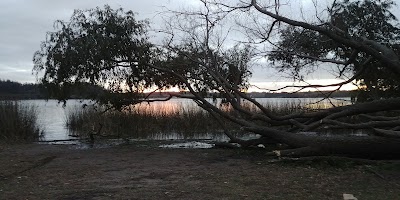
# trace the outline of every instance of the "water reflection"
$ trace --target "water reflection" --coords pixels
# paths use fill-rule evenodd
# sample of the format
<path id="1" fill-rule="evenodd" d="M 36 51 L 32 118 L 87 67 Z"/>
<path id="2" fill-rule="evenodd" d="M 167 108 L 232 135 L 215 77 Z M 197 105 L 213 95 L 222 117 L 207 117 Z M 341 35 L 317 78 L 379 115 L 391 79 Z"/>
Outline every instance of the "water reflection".
<path id="1" fill-rule="evenodd" d="M 131 106 L 130 110 L 135 110 L 142 113 L 148 113 L 155 114 L 160 116 L 165 115 L 170 115 L 178 112 L 182 110 L 200 110 L 200 109 L 192 100 L 188 99 L 181 99 L 173 98 L 168 101 L 161 102 L 143 103 Z"/>
<path id="2" fill-rule="evenodd" d="M 164 148 L 194 148 L 201 149 L 208 148 L 212 148 L 216 145 L 207 143 L 204 142 L 192 141 L 190 142 L 185 142 L 169 144 L 164 144 L 159 146 L 159 147 Z"/>
<path id="3" fill-rule="evenodd" d="M 321 100 L 321 98 L 255 98 L 261 105 L 265 105 L 277 108 L 282 107 L 288 106 L 297 107 L 306 107 L 310 109 L 325 109 L 330 108 L 334 106 L 342 106 L 351 104 L 351 100 L 349 97 L 337 99 L 325 99 Z M 168 115 L 176 113 L 182 110 L 202 110 L 196 103 L 189 99 L 184 99 L 172 98 L 171 100 L 164 102 L 143 103 L 132 106 L 130 109 L 145 113 L 154 113 L 160 115 Z M 223 106 L 221 99 L 216 99 L 216 101 L 211 98 L 206 98 L 206 100 L 215 105 L 219 107 Z M 242 100 L 242 105 L 247 106 L 252 110 L 257 110 L 256 106 L 245 100 Z"/>
<path id="4" fill-rule="evenodd" d="M 77 134 L 66 127 L 66 113 L 71 110 L 75 109 L 85 104 L 90 104 L 90 101 L 70 100 L 67 103 L 65 108 L 55 100 L 43 101 L 45 100 L 22 100 L 21 103 L 37 106 L 39 114 L 38 118 L 38 122 L 44 129 L 45 134 L 43 138 L 44 141 L 59 140 L 72 140 L 77 138 L 70 136 Z M 156 102 L 149 104 L 141 104 L 131 108 L 144 113 L 150 113 L 162 116 L 166 116 L 185 110 L 201 109 L 192 101 L 187 99 L 171 99 L 170 101 L 164 102 Z M 197 139 L 208 140 L 225 141 L 229 139 L 226 136 L 220 132 L 200 132 L 193 133 L 179 132 L 161 132 L 145 133 L 137 132 L 136 134 L 132 134 L 132 138 L 136 138 L 152 140 L 174 140 Z M 282 106 L 289 103 L 292 104 L 306 105 L 307 104 L 311 107 L 313 102 L 316 102 L 320 99 L 310 98 L 294 98 L 290 99 L 278 98 L 261 98 L 257 100 L 262 104 L 268 104 L 272 106 Z M 323 108 L 332 107 L 331 102 L 326 100 L 318 104 L 318 108 Z M 345 99 L 348 101 L 333 100 L 334 104 L 339 105 L 344 105 L 349 104 L 350 97 Z M 254 135 L 241 135 L 241 137 L 246 137 L 251 138 L 256 136 Z M 220 101 L 216 101 L 216 105 L 220 104 Z M 165 124 L 159 125 L 160 126 L 168 126 Z M 212 103 L 212 98 L 208 100 Z M 123 121 L 119 123 L 124 123 Z"/>
<path id="5" fill-rule="evenodd" d="M 72 107 L 79 106 L 83 105 L 83 103 L 87 103 L 90 101 L 70 100 L 68 101 L 65 110 L 62 105 L 63 104 L 59 104 L 57 100 L 47 100 L 49 101 L 41 100 L 21 100 L 21 103 L 37 107 L 38 113 L 38 120 L 39 126 L 44 129 L 44 136 L 41 140 L 47 141 L 52 140 L 68 140 L 74 138 L 69 136 L 69 131 L 65 125 L 65 118 L 66 110 Z"/>

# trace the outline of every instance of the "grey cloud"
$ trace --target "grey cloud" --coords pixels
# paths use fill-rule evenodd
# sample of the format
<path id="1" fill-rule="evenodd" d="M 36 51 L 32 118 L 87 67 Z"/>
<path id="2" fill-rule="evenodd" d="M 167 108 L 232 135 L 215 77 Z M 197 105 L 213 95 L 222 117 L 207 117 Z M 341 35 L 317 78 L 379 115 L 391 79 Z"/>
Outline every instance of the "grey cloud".
<path id="1" fill-rule="evenodd" d="M 35 51 L 39 49 L 41 41 L 45 40 L 46 31 L 53 31 L 53 24 L 55 20 L 68 20 L 75 9 L 88 9 L 102 6 L 108 4 L 114 8 L 122 7 L 126 10 L 130 10 L 139 13 L 138 18 L 154 18 L 161 5 L 159 1 L 155 0 L 139 1 L 117 0 L 113 1 L 101 0 L 87 0 L 83 1 L 73 0 L 37 0 L 33 1 L 17 0 L 2 0 L 0 3 L 2 10 L 0 13 L 0 79 L 10 79 L 22 82 L 35 82 L 35 77 L 31 75 L 31 70 L 33 65 L 31 60 Z M 173 3 L 170 1 L 161 1 L 165 3 Z"/>
<path id="2" fill-rule="evenodd" d="M 151 20 L 153 27 L 157 28 L 162 26 L 162 21 L 157 13 L 162 10 L 162 6 L 166 6 L 172 9 L 176 9 L 193 6 L 200 3 L 196 0 L 168 0 L 164 1 L 156 0 L 147 0 L 143 1 L 135 0 L 86 0 L 82 1 L 76 0 L 0 0 L 0 6 L 1 10 L 0 15 L 0 79 L 10 79 L 22 82 L 35 82 L 35 77 L 31 75 L 32 65 L 32 57 L 35 51 L 39 49 L 41 41 L 45 39 L 46 31 L 53 31 L 53 24 L 55 20 L 68 20 L 72 14 L 74 9 L 87 9 L 97 7 L 101 7 L 105 4 L 109 4 L 112 8 L 122 7 L 126 10 L 131 10 L 138 13 L 138 18 L 141 19 L 147 18 Z M 255 82 L 288 80 L 281 77 L 275 70 L 264 67 L 253 67 L 254 71 L 252 81 Z M 303 3 L 302 11 L 310 12 L 307 6 L 312 5 L 311 0 L 296 0 L 296 2 L 291 0 L 292 8 L 296 8 L 296 4 Z M 327 78 L 332 77 L 326 71 L 312 78 Z M 399 15 L 400 9 L 396 8 L 392 13 Z M 293 17 L 296 12 L 292 12 Z"/>

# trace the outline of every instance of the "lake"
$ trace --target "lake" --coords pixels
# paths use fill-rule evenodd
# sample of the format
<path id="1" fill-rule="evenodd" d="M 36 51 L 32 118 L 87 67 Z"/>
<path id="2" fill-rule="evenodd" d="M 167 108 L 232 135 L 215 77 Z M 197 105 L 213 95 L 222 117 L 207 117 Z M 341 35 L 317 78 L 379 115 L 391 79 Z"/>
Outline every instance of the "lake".
<path id="1" fill-rule="evenodd" d="M 21 100 L 20 102 L 25 105 L 32 105 L 36 107 L 38 111 L 38 122 L 40 126 L 44 131 L 44 136 L 41 140 L 45 141 L 58 140 L 64 140 L 75 139 L 69 136 L 71 133 L 65 125 L 66 118 L 66 114 L 69 110 L 74 109 L 85 104 L 90 104 L 90 100 L 68 100 L 66 106 L 64 107 L 55 100 Z M 186 99 L 178 99 L 174 98 L 166 102 L 156 102 L 149 104 L 140 104 L 138 108 L 144 110 L 154 111 L 166 113 L 173 112 L 183 106 L 189 108 L 198 107 L 193 101 Z M 309 104 L 321 100 L 317 98 L 258 98 L 257 100 L 262 104 L 269 104 L 273 106 L 280 106 L 289 103 L 299 105 Z M 170 133 L 167 134 L 161 133 L 159 134 L 154 134 L 150 135 L 145 139 L 154 140 L 161 140 L 182 139 L 185 137 L 180 134 Z M 225 136 L 221 134 L 215 134 L 205 133 L 198 138 L 192 138 L 196 139 L 227 140 Z M 332 100 L 335 105 L 350 104 L 350 98 L 344 98 L 345 101 L 339 100 Z M 330 107 L 330 103 L 326 100 L 318 104 L 321 107 Z"/>

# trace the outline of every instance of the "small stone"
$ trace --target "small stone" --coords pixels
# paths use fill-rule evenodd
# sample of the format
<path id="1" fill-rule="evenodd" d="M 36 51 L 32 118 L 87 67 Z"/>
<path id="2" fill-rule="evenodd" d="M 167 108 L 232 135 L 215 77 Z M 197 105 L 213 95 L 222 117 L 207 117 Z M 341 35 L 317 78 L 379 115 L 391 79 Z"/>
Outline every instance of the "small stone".
<path id="1" fill-rule="evenodd" d="M 352 194 L 348 194 L 344 193 L 343 196 L 343 200 L 359 200 Z"/>
<path id="2" fill-rule="evenodd" d="M 267 148 L 262 144 L 258 144 L 257 147 L 262 148 Z"/>

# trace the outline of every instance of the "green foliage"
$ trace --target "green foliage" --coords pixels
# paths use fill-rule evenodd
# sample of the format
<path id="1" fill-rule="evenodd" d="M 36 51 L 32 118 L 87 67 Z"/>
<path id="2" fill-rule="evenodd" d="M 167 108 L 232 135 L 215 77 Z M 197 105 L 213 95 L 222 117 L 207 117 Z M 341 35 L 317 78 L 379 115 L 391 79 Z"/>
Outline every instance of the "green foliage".
<path id="1" fill-rule="evenodd" d="M 147 32 L 148 22 L 135 20 L 135 15 L 132 11 L 125 12 L 121 9 L 114 10 L 105 5 L 104 9 L 98 8 L 84 11 L 80 10 L 75 11 L 69 22 L 57 21 L 54 26 L 59 30 L 47 34 L 46 41 L 42 42 L 41 49 L 35 53 L 33 60 L 34 62 L 34 71 L 39 72 L 44 70 L 44 75 L 41 81 L 52 94 L 62 100 L 67 98 L 72 86 L 78 83 L 89 83 L 95 85 L 106 86 L 109 93 L 119 93 L 125 90 L 135 93 L 143 90 L 143 88 L 152 86 L 154 82 L 152 76 L 148 76 L 153 72 L 145 65 L 151 61 L 151 48 L 154 46 L 148 42 Z M 123 87 L 123 83 L 130 87 Z"/>
<path id="2" fill-rule="evenodd" d="M 204 97 L 208 91 L 223 91 L 222 85 L 224 80 L 229 85 L 245 90 L 248 86 L 248 79 L 251 75 L 248 64 L 251 58 L 251 46 L 241 46 L 237 45 L 232 48 L 225 51 L 219 51 L 211 49 L 204 49 L 204 46 L 196 44 L 194 40 L 192 43 L 177 45 L 173 51 L 165 52 L 163 53 L 163 57 L 157 64 L 167 69 L 171 70 L 185 78 L 192 87 Z M 170 82 L 171 85 L 176 85 L 183 89 L 187 89 L 187 87 L 182 80 L 175 78 L 175 82 Z M 173 74 L 170 74 L 168 80 L 174 80 Z"/>
<path id="3" fill-rule="evenodd" d="M 399 28 L 392 23 L 397 21 L 396 17 L 389 10 L 394 6 L 394 2 L 391 0 L 361 0 L 355 1 L 343 0 L 343 1 L 335 3 L 330 11 L 332 14 L 331 18 L 333 25 L 341 29 L 351 36 L 359 38 L 362 37 L 389 45 L 393 42 L 393 39 L 399 39 Z"/>
<path id="4" fill-rule="evenodd" d="M 361 41 L 366 39 L 371 40 L 388 47 L 394 50 L 394 53 L 400 56 L 400 28 L 395 23 L 398 19 L 389 11 L 394 4 L 394 1 L 364 0 L 353 1 L 345 0 L 336 2 L 329 11 L 331 15 L 326 21 L 320 22 L 325 27 L 332 32 Z M 324 59 L 347 60 L 352 57 L 352 50 L 348 47 L 335 42 L 323 34 L 297 27 L 288 27 L 281 32 L 281 39 L 269 59 L 280 66 L 278 68 L 283 71 L 290 71 L 295 78 L 302 79 L 303 77 L 301 73 L 303 69 L 313 70 L 321 63 L 310 57 Z M 359 101 L 378 99 L 382 97 L 386 98 L 400 95 L 400 79 L 393 74 L 390 70 L 377 60 L 373 60 L 366 65 L 363 75 L 357 78 L 360 88 L 360 90 L 357 97 Z M 346 68 L 341 67 L 338 72 L 340 76 L 347 73 L 356 73 L 363 69 L 359 66 L 369 57 L 364 53 L 358 53 L 358 56 L 352 65 Z"/>
<path id="5" fill-rule="evenodd" d="M 307 69 L 311 71 L 317 67 L 317 63 L 310 59 L 305 58 L 298 55 L 305 55 L 313 57 L 327 57 L 328 55 L 336 45 L 329 39 L 324 35 L 317 32 L 312 31 L 296 27 L 289 26 L 281 31 L 280 40 L 277 47 L 275 48 L 269 56 L 269 60 L 273 62 L 281 72 L 284 71 L 289 71 L 294 78 L 299 80 L 303 80 L 302 70 Z M 324 45 L 319 44 L 323 41 L 325 40 Z"/>
<path id="6" fill-rule="evenodd" d="M 351 1 L 346 0 L 341 3 L 335 4 L 332 11 L 333 13 L 332 20 L 334 25 L 346 31 L 346 33 L 353 37 L 359 38 L 363 37 L 367 39 L 375 41 L 393 49 L 397 55 L 400 55 L 400 29 L 396 23 L 396 25 L 392 24 L 397 21 L 396 17 L 389 10 L 395 5 L 393 1 L 389 0 L 382 1 L 374 0 L 368 0 L 351 2 Z M 362 101 L 377 99 L 381 98 L 396 97 L 400 96 L 400 79 L 386 67 L 377 61 L 373 61 L 366 66 L 366 70 L 363 76 L 359 78 L 361 88 L 358 95 L 358 99 Z M 361 69 L 355 66 L 353 70 L 357 72 Z M 366 55 L 363 56 L 365 60 Z"/>
<path id="7" fill-rule="evenodd" d="M 190 84 L 199 95 L 206 95 L 208 91 L 222 90 L 221 83 L 225 81 L 241 89 L 247 89 L 247 79 L 251 75 L 247 64 L 250 60 L 251 48 L 247 46 L 237 46 L 225 51 L 219 51 L 204 47 L 201 41 L 189 42 L 171 47 L 157 47 L 149 42 L 147 34 L 148 22 L 135 20 L 135 16 L 131 11 L 125 12 L 121 9 L 114 10 L 105 5 L 104 9 L 98 8 L 84 11 L 76 10 L 69 22 L 58 21 L 54 24 L 58 31 L 48 33 L 46 41 L 42 42 L 41 49 L 34 54 L 34 72 L 44 71 L 44 76 L 40 79 L 45 88 L 50 92 L 50 96 L 63 100 L 67 99 L 76 85 L 96 85 L 104 88 L 104 90 L 92 92 L 89 97 L 103 104 L 110 104 L 119 109 L 132 104 L 138 103 L 145 97 L 142 92 L 146 89 L 157 88 L 163 89 L 177 86 L 182 89 L 186 89 Z"/>

